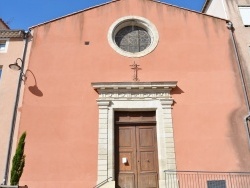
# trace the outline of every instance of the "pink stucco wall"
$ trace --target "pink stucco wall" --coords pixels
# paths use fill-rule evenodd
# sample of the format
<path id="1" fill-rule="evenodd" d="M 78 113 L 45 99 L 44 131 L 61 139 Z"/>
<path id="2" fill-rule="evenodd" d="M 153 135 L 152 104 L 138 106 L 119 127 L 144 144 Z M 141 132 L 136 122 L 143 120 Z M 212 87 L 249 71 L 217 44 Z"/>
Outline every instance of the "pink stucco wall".
<path id="1" fill-rule="evenodd" d="M 171 92 L 175 100 L 173 107 L 173 120 L 177 166 L 177 170 L 211 170 L 226 171 L 249 170 L 250 166 L 245 162 L 250 160 L 247 144 L 247 139 L 243 121 L 246 111 L 242 89 L 229 31 L 226 26 L 226 21 L 155 2 L 146 0 L 121 0 L 38 26 L 33 29 L 33 39 L 28 69 L 35 75 L 28 74 L 22 108 L 20 109 L 22 113 L 19 132 L 27 131 L 27 137 L 25 150 L 26 156 L 26 164 L 20 184 L 26 184 L 33 188 L 56 187 L 92 187 L 96 184 L 97 172 L 98 108 L 96 101 L 98 95 L 91 86 L 91 82 L 128 82 L 132 80 L 133 73 L 130 66 L 135 60 L 140 66 L 139 77 L 141 82 L 164 81 L 178 81 L 178 87 Z M 152 53 L 140 58 L 130 58 L 119 55 L 108 45 L 107 34 L 108 30 L 112 23 L 122 16 L 133 15 L 144 17 L 152 22 L 156 27 L 160 36 L 158 45 Z M 30 92 L 29 87 L 35 85 L 35 78 L 40 91 L 38 97 Z M 89 41 L 90 45 L 84 45 L 84 41 Z"/>

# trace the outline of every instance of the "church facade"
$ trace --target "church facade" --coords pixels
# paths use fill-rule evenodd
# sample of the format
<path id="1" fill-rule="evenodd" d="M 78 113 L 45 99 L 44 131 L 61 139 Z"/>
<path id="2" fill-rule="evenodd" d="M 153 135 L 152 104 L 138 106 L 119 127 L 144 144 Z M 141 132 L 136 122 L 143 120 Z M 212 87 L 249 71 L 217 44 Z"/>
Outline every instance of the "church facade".
<path id="1" fill-rule="evenodd" d="M 34 188 L 71 187 L 92 187 L 106 180 L 113 180 L 104 186 L 115 187 L 166 187 L 165 170 L 223 171 L 250 171 L 249 142 L 244 120 L 247 113 L 247 108 L 235 51 L 230 31 L 227 27 L 227 20 L 206 15 L 159 2 L 147 0 L 122 0 L 113 1 L 40 24 L 31 28 L 32 39 L 30 43 L 31 48 L 29 58 L 22 104 L 19 108 L 20 114 L 19 135 L 26 130 L 27 134 L 25 147 L 26 163 L 20 184 Z"/>

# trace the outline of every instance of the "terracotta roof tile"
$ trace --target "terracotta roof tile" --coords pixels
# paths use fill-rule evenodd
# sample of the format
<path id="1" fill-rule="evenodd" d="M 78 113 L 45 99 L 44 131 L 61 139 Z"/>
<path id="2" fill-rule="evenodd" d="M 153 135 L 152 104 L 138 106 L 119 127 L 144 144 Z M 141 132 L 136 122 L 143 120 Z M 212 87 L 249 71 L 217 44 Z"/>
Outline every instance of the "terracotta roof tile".
<path id="1" fill-rule="evenodd" d="M 24 38 L 25 33 L 24 30 L 1 30 L 0 28 L 0 38 Z"/>

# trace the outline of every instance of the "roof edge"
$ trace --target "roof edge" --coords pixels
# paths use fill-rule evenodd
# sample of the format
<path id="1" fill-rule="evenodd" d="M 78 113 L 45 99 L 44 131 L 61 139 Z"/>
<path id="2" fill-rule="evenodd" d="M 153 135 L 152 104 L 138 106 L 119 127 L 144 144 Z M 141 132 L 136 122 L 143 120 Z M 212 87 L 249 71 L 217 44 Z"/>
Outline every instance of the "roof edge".
<path id="1" fill-rule="evenodd" d="M 230 20 L 214 16 L 206 14 L 202 12 L 197 11 L 182 7 L 180 7 L 176 5 L 169 4 L 167 3 L 154 0 L 150 0 L 161 4 L 162 4 L 170 6 L 181 9 L 191 12 L 199 14 L 213 18 L 218 19 L 225 21 L 230 21 Z M 211 0 L 207 0 L 205 1 L 209 1 Z"/>
<path id="2" fill-rule="evenodd" d="M 212 0 L 206 0 L 202 8 L 201 12 L 204 13 L 205 10 L 208 6 L 211 1 Z"/>
<path id="3" fill-rule="evenodd" d="M 10 29 L 10 27 L 6 24 L 4 20 L 0 18 L 0 20 L 6 28 L 6 29 Z"/>
<path id="4" fill-rule="evenodd" d="M 65 15 L 48 21 L 42 23 L 29 27 L 29 30 L 31 30 L 42 25 L 59 20 L 64 18 L 70 16 L 86 11 L 103 6 L 109 4 L 114 3 L 121 0 L 111 0 L 111 1 L 97 5 L 91 7 L 78 11 L 68 14 Z M 149 0 L 151 1 L 165 5 L 171 6 L 177 8 L 191 12 L 199 14 L 213 18 L 225 21 L 229 21 L 229 20 L 222 18 L 206 14 L 202 12 L 200 12 L 186 8 L 177 6 L 178 5 L 174 5 L 159 1 L 155 0 Z M 211 0 L 206 0 L 206 1 L 203 7 L 204 8 Z"/>
<path id="5" fill-rule="evenodd" d="M 34 29 L 32 28 L 38 27 L 45 24 L 59 20 L 64 18 L 70 16 L 86 11 L 102 6 L 113 3 L 117 1 L 121 1 L 119 0 L 111 0 L 111 1 L 104 3 L 98 5 L 92 6 L 88 8 L 81 10 L 68 14 L 65 15 L 51 20 L 45 22 L 29 27 L 29 30 Z"/>

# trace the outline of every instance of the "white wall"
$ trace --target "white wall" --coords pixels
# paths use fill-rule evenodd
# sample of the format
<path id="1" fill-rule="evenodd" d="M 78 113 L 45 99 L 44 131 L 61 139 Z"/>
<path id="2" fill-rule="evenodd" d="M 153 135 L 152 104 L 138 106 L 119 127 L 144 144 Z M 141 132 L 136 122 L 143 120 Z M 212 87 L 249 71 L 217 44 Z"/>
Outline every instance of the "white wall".
<path id="1" fill-rule="evenodd" d="M 212 0 L 209 4 L 206 10 L 205 11 L 206 14 L 211 15 L 222 18 L 227 19 L 227 16 L 224 5 L 224 0 Z"/>

